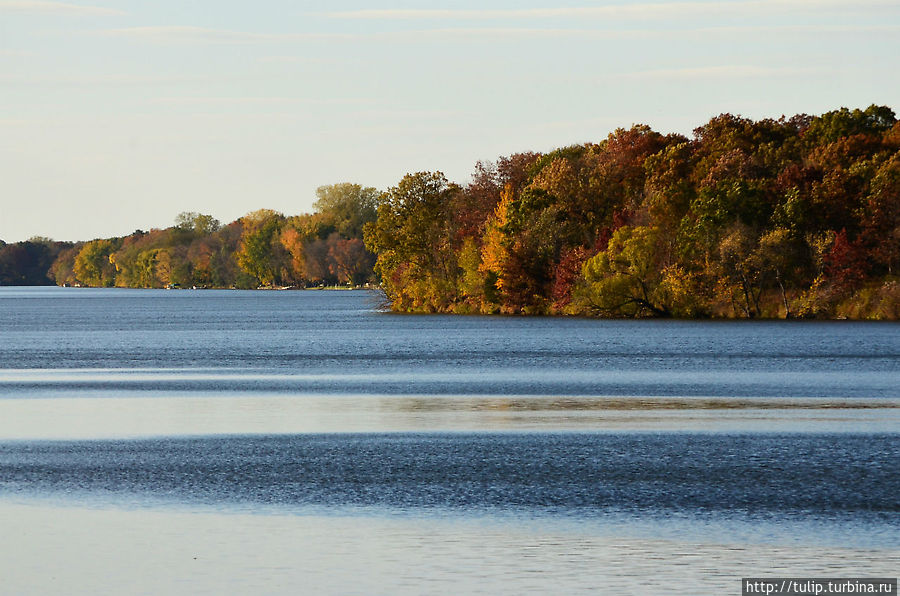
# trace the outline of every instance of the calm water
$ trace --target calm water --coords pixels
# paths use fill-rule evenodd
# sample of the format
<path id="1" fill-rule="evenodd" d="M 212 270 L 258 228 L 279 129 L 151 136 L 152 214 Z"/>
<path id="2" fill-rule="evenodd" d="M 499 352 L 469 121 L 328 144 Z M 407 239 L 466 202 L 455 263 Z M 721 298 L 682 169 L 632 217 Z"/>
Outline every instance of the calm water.
<path id="1" fill-rule="evenodd" d="M 757 575 L 897 576 L 900 542 L 900 325 L 875 323 L 622 321 L 389 315 L 378 311 L 371 296 L 362 292 L 155 291 L 0 288 L 0 529 L 23 539 L 3 548 L 0 572 L 9 593 L 295 593 L 298 588 L 335 593 L 438 593 L 607 592 L 738 593 L 740 577 Z"/>

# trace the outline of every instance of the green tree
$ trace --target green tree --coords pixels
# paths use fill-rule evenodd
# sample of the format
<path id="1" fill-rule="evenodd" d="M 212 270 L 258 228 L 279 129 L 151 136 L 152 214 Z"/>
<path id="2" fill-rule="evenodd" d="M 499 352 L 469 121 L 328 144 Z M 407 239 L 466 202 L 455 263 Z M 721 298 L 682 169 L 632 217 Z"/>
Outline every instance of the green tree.
<path id="1" fill-rule="evenodd" d="M 286 218 L 280 213 L 265 208 L 242 217 L 243 229 L 240 246 L 236 254 L 237 261 L 242 271 L 256 279 L 258 284 L 269 286 L 282 283 L 284 273 L 289 267 L 289 256 L 280 241 L 280 232 Z"/>
<path id="2" fill-rule="evenodd" d="M 862 241 L 868 247 L 873 263 L 889 275 L 896 275 L 900 270 L 900 150 L 883 163 L 874 174 L 871 181 L 870 190 L 861 211 Z"/>
<path id="3" fill-rule="evenodd" d="M 362 238 L 363 227 L 370 222 L 375 221 L 377 214 L 378 191 L 374 188 L 348 183 L 342 183 L 318 187 L 316 193 L 318 199 L 313 205 L 317 213 L 321 215 L 324 221 L 330 223 L 338 234 L 345 238 Z"/>
<path id="4" fill-rule="evenodd" d="M 731 304 L 749 319 L 760 315 L 761 280 L 762 274 L 758 259 L 753 257 L 758 245 L 758 239 L 749 227 L 740 223 L 736 223 L 726 231 L 718 247 L 718 293 L 727 297 Z"/>
<path id="5" fill-rule="evenodd" d="M 182 212 L 176 217 L 175 224 L 176 228 L 192 232 L 197 236 L 207 236 L 214 233 L 220 229 L 220 222 L 210 215 L 207 215 L 196 212 Z"/>
<path id="6" fill-rule="evenodd" d="M 660 232 L 657 228 L 624 226 L 613 233 L 607 248 L 585 262 L 583 268 L 584 283 L 578 292 L 577 299 L 587 312 L 597 315 L 618 317 L 672 316 L 670 305 L 664 302 L 665 295 L 660 288 L 663 278 L 664 264 L 660 262 L 658 247 Z"/>
<path id="7" fill-rule="evenodd" d="M 890 129 L 897 121 L 893 110 L 885 106 L 878 106 L 873 104 L 864 110 L 857 109 L 851 110 L 845 107 L 831 111 L 812 119 L 804 136 L 808 144 L 812 146 L 818 146 L 837 141 L 841 138 L 859 134 L 870 134 L 879 135 Z"/>
<path id="8" fill-rule="evenodd" d="M 380 276 L 383 288 L 388 298 L 396 309 L 405 311 L 428 310 L 445 310 L 457 301 L 457 259 L 451 248 L 451 236 L 448 224 L 448 211 L 453 195 L 462 191 L 457 185 L 450 185 L 441 172 L 420 172 L 406 175 L 397 186 L 390 189 L 381 196 L 377 221 L 365 228 L 365 243 L 368 250 L 377 255 L 375 270 Z"/>
<path id="9" fill-rule="evenodd" d="M 765 233 L 759 239 L 758 244 L 751 257 L 754 267 L 762 273 L 765 281 L 773 280 L 780 293 L 785 318 L 789 318 L 793 315 L 787 291 L 802 277 L 805 267 L 802 244 L 797 240 L 789 230 L 782 228 L 776 228 Z"/>

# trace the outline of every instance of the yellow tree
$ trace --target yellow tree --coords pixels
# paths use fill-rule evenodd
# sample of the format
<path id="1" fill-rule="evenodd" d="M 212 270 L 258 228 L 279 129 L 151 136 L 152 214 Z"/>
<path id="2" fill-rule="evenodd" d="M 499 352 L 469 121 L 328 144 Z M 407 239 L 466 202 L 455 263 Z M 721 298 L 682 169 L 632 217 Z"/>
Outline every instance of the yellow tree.
<path id="1" fill-rule="evenodd" d="M 480 271 L 484 273 L 485 299 L 491 303 L 497 303 L 504 286 L 504 278 L 503 274 L 508 256 L 508 242 L 504 230 L 509 222 L 510 212 L 515 195 L 514 190 L 511 185 L 507 184 L 502 191 L 500 201 L 495 208 L 493 213 L 486 223 L 482 242 Z"/>
<path id="2" fill-rule="evenodd" d="M 242 234 L 241 243 L 236 255 L 238 264 L 244 272 L 256 278 L 260 285 L 272 285 L 281 283 L 288 255 L 280 241 L 280 232 L 285 219 L 281 213 L 267 209 L 261 209 L 247 215 L 242 218 L 244 228 Z"/>
<path id="3" fill-rule="evenodd" d="M 75 276 L 82 284 L 94 287 L 112 287 L 115 283 L 116 272 L 114 264 L 110 259 L 115 250 L 115 246 L 112 241 L 105 239 L 98 239 L 85 244 L 75 258 L 74 267 Z"/>

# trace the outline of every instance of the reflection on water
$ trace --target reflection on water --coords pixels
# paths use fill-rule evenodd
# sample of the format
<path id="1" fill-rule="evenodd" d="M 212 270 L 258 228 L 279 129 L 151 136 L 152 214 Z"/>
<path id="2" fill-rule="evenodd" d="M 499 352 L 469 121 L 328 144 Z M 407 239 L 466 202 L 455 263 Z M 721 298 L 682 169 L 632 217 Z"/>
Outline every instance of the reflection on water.
<path id="1" fill-rule="evenodd" d="M 740 578 L 753 575 L 800 576 L 895 576 L 897 551 L 838 545 L 773 544 L 764 540 L 748 540 L 741 527 L 722 526 L 699 539 L 690 534 L 658 536 L 658 524 L 646 533 L 632 524 L 548 523 L 542 520 L 457 517 L 406 517 L 255 515 L 203 511 L 55 509 L 50 507 L 0 504 L 5 534 L 17 537 L 15 548 L 5 550 L 0 563 L 4 591 L 13 594 L 297 594 L 417 594 L 430 593 L 453 594 L 738 594 Z"/>
<path id="2" fill-rule="evenodd" d="M 897 400 L 781 399 L 630 398 L 558 397 L 325 395 L 282 395 L 224 396 L 162 394 L 150 397 L 144 391 L 115 398 L 71 397 L 0 400 L 0 440 L 125 438 L 132 437 L 369 432 L 510 431 L 673 432 L 896 432 L 900 425 L 900 404 Z"/>
<path id="3" fill-rule="evenodd" d="M 395 316 L 374 311 L 368 294 L 356 292 L 188 292 L 0 288 L 0 529 L 16 539 L 0 551 L 0 591 L 14 593 L 288 593 L 305 592 L 352 593 L 738 593 L 740 576 L 894 576 L 897 568 L 900 504 L 900 326 L 893 323 L 610 321 L 497 317 Z"/>

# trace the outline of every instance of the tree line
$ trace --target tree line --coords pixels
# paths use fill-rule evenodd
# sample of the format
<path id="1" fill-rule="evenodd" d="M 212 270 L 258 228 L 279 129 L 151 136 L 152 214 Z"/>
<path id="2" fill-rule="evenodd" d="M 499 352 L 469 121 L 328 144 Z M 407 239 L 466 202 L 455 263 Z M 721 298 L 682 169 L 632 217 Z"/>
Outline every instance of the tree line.
<path id="1" fill-rule="evenodd" d="M 288 217 L 274 210 L 260 209 L 224 226 L 212 216 L 191 212 L 178 214 L 174 226 L 165 229 L 139 230 L 127 236 L 72 243 L 55 242 L 41 238 L 0 246 L 0 285 L 33 285 L 50 284 L 97 287 L 157 288 L 164 287 L 194 287 L 243 288 L 348 284 L 360 284 L 372 281 L 374 257 L 363 245 L 362 227 L 375 219 L 378 191 L 355 184 L 343 183 L 318 188 L 314 213 Z"/>
<path id="2" fill-rule="evenodd" d="M 546 154 L 522 153 L 478 165 L 469 185 L 450 184 L 440 172 L 411 173 L 381 196 L 376 221 L 365 229 L 366 246 L 378 257 L 375 267 L 393 310 L 407 312 L 559 314 L 611 317 L 790 317 L 898 319 L 900 306 L 900 127 L 891 108 L 874 105 L 865 110 L 839 109 L 817 117 L 802 115 L 755 121 L 729 114 L 717 116 L 695 130 L 691 139 L 677 134 L 663 135 L 643 125 L 615 131 L 601 142 L 565 147 Z"/>
<path id="3" fill-rule="evenodd" d="M 251 288 L 261 286 L 378 282 L 394 311 L 572 315 L 610 317 L 711 317 L 900 318 L 900 126 L 891 108 L 873 105 L 864 110 L 843 108 L 822 115 L 758 120 L 723 114 L 695 129 L 692 136 L 658 133 L 643 124 L 616 130 L 600 142 L 564 147 L 544 154 L 527 152 L 478 163 L 468 184 L 452 183 L 440 172 L 411 173 L 385 192 L 349 183 L 320 187 L 314 213 L 288 217 L 270 210 L 255 211 L 224 227 L 210 216 L 183 212 L 171 228 L 76 244 L 39 239 L 0 247 L 0 284 L 31 283 L 42 275 L 54 283 L 96 286 L 159 287 L 168 285 Z"/>

